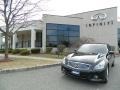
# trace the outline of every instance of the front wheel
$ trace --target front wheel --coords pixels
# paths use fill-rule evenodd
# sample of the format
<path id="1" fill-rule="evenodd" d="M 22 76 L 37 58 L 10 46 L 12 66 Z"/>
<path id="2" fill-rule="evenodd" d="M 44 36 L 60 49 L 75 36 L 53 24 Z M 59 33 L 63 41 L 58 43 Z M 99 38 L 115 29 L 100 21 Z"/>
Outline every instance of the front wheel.
<path id="1" fill-rule="evenodd" d="M 116 66 L 115 65 L 115 59 L 112 64 L 112 67 Z"/>
<path id="2" fill-rule="evenodd" d="M 103 82 L 106 83 L 108 82 L 109 74 L 109 70 L 108 65 L 106 69 L 107 70 L 105 70 Z"/>

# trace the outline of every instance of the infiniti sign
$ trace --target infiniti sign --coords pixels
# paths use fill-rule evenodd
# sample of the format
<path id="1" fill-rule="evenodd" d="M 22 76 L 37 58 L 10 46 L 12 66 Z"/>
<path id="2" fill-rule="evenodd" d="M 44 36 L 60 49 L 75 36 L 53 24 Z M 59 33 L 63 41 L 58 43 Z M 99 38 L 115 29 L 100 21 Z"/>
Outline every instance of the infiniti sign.
<path id="1" fill-rule="evenodd" d="M 99 13 L 97 14 L 96 14 L 90 18 L 95 21 L 99 20 L 103 20 L 107 18 L 107 14 L 105 13 Z"/>

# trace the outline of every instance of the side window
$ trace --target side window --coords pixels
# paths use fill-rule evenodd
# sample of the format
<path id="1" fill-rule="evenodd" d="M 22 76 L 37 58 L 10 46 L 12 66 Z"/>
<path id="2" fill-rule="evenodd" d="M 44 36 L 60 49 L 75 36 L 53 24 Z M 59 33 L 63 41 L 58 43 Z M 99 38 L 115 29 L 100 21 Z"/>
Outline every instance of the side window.
<path id="1" fill-rule="evenodd" d="M 109 45 L 107 45 L 108 50 L 111 51 L 111 46 Z"/>

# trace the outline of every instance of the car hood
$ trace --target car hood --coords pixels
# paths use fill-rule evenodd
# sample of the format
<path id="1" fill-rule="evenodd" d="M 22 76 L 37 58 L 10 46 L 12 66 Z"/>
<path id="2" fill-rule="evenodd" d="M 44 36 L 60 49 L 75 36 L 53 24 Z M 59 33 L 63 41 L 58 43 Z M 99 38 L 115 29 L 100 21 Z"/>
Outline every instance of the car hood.
<path id="1" fill-rule="evenodd" d="M 84 63 L 94 64 L 100 61 L 101 59 L 102 58 L 98 58 L 100 54 L 96 55 L 78 55 L 80 56 L 77 55 L 71 54 L 66 57 L 68 60 L 74 61 L 78 61 Z"/>

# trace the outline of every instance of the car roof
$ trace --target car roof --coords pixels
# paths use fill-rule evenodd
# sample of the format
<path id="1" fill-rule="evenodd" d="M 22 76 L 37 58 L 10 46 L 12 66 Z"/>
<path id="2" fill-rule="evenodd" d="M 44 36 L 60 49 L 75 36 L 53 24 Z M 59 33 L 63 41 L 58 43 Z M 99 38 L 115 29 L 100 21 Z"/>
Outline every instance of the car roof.
<path id="1" fill-rule="evenodd" d="M 85 44 L 82 45 L 108 45 L 110 44 L 100 43 L 87 43 Z"/>
<path id="2" fill-rule="evenodd" d="M 105 43 L 87 43 L 82 45 L 104 45 L 109 49 L 107 50 L 111 50 L 111 46 L 109 44 Z"/>

